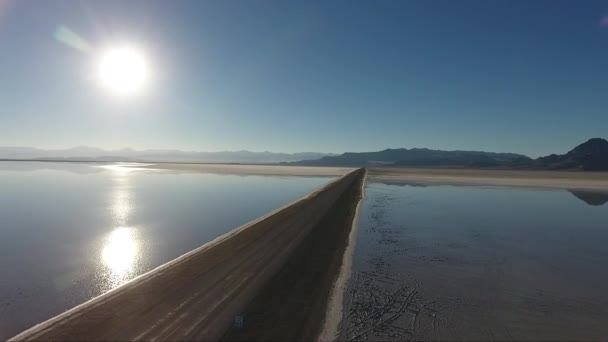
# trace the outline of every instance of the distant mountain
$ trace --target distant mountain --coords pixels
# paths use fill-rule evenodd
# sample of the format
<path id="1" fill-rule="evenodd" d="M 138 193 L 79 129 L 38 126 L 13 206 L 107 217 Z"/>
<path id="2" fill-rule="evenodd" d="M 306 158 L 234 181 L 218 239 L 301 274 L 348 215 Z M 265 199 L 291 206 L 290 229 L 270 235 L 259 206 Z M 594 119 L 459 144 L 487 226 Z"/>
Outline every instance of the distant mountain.
<path id="1" fill-rule="evenodd" d="M 531 167 L 546 169 L 578 169 L 588 171 L 608 171 L 608 141 L 601 138 L 593 138 L 584 143 L 579 145 L 565 155 L 558 155 L 554 154 L 536 159 L 531 163 Z"/>
<path id="2" fill-rule="evenodd" d="M 523 155 L 511 153 L 500 153 L 473 151 L 446 151 L 421 148 L 406 149 L 402 148 L 398 149 L 388 149 L 376 152 L 347 153 L 337 156 L 326 156 L 316 160 L 306 160 L 293 163 L 300 165 L 333 166 L 347 166 L 354 167 L 386 165 L 394 166 L 429 167 L 494 167 L 508 164 L 517 161 L 532 161 L 529 157 Z"/>
<path id="3" fill-rule="evenodd" d="M 484 168 L 525 169 L 565 169 L 591 171 L 608 171 L 608 141 L 601 138 L 593 138 L 578 146 L 564 155 L 553 154 L 548 156 L 535 159 L 519 154 L 509 153 L 498 153 L 474 151 L 446 151 L 421 148 L 405 149 L 388 149 L 376 152 L 346 153 L 336 156 L 327 156 L 314 160 L 307 160 L 291 163 L 297 165 L 326 166 L 344 166 L 353 167 L 376 166 L 427 167 L 451 167 Z"/>
<path id="4" fill-rule="evenodd" d="M 147 150 L 139 151 L 128 148 L 116 150 L 106 150 L 93 147 L 80 146 L 68 149 L 48 150 L 35 148 L 21 147 L 0 147 L 0 159 L 14 159 L 23 160 L 27 159 L 44 160 L 57 160 L 68 161 L 72 160 L 89 161 L 119 161 L 142 162 L 181 162 L 204 163 L 238 163 L 259 164 L 289 162 L 311 159 L 316 159 L 326 156 L 332 156 L 333 154 L 306 152 L 290 154 L 284 153 L 241 151 L 203 152 L 172 150 Z"/>

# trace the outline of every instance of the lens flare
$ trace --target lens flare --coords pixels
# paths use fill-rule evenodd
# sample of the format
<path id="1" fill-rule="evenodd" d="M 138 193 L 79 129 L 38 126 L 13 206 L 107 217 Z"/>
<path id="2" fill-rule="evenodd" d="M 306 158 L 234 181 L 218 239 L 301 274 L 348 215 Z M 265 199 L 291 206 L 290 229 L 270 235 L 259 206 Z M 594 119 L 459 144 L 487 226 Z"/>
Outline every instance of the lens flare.
<path id="1" fill-rule="evenodd" d="M 92 48 L 90 44 L 76 33 L 64 26 L 59 26 L 54 34 L 54 38 L 59 41 L 79 51 L 87 53 L 92 51 Z"/>

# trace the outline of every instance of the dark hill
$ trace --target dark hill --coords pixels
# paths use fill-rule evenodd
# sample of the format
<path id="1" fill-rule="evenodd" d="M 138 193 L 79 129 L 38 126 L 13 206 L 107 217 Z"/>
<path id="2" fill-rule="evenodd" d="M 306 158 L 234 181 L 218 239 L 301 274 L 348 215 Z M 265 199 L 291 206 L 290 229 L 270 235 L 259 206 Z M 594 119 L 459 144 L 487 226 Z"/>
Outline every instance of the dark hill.
<path id="1" fill-rule="evenodd" d="M 601 138 L 593 138 L 584 143 L 579 145 L 565 155 L 558 155 L 554 154 L 536 159 L 533 163 L 533 167 L 547 169 L 579 169 L 587 171 L 608 171 L 608 141 Z"/>

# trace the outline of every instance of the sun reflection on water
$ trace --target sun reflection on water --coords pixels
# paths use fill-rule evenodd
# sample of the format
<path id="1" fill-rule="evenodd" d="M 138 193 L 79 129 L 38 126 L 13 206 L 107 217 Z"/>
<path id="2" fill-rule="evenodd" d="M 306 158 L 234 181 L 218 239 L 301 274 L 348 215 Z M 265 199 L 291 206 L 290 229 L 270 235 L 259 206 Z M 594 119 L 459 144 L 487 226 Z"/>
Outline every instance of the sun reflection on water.
<path id="1" fill-rule="evenodd" d="M 129 220 L 134 207 L 131 191 L 130 178 L 132 172 L 141 169 L 130 167 L 132 165 L 110 165 L 102 167 L 112 172 L 112 178 L 113 186 L 110 200 L 109 209 L 113 219 L 114 229 L 104 238 L 103 245 L 100 256 L 100 260 L 105 270 L 103 276 L 106 289 L 117 287 L 135 276 L 137 272 L 137 266 L 140 262 L 141 256 L 141 249 L 140 242 L 138 238 L 138 229 L 129 224 Z"/>
<path id="2" fill-rule="evenodd" d="M 137 171 L 148 170 L 152 170 L 144 166 L 149 166 L 154 164 L 140 163 L 115 163 L 117 164 L 102 165 L 97 167 L 104 169 L 112 171 L 115 175 L 126 174 Z"/>

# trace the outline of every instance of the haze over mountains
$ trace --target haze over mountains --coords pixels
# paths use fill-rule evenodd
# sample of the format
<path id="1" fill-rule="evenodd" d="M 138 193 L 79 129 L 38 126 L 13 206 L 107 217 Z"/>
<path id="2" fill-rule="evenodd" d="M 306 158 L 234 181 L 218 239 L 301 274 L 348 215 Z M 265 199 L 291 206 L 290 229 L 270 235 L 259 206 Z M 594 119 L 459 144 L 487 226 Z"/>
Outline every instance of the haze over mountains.
<path id="1" fill-rule="evenodd" d="M 290 162 L 311 159 L 316 159 L 326 156 L 331 156 L 332 154 L 309 152 L 296 153 L 292 154 L 284 153 L 242 151 L 204 152 L 172 150 L 146 150 L 140 151 L 128 148 L 117 150 L 106 150 L 93 147 L 80 146 L 72 148 L 52 150 L 24 147 L 0 147 L 0 159 L 79 161 L 111 161 L 134 162 L 181 162 L 204 163 L 271 163 Z"/>
<path id="2" fill-rule="evenodd" d="M 423 148 L 416 148 L 410 149 L 400 148 L 398 149 L 387 149 L 376 152 L 366 152 L 356 153 L 350 152 L 337 156 L 326 156 L 316 160 L 308 160 L 294 163 L 301 165 L 330 166 L 341 166 L 350 167 L 373 166 L 437 166 L 482 167 L 495 166 L 519 160 L 530 160 L 530 158 L 521 154 L 505 153 L 499 153 L 475 151 L 450 151 L 434 150 Z"/>
<path id="3" fill-rule="evenodd" d="M 533 159 L 521 154 L 511 153 L 500 153 L 477 151 L 447 151 L 418 148 L 407 149 L 403 148 L 385 150 L 374 152 L 348 152 L 340 155 L 311 152 L 289 154 L 285 153 L 238 151 L 212 152 L 194 152 L 174 150 L 149 150 L 139 151 L 131 149 L 109 150 L 83 146 L 60 150 L 47 150 L 23 147 L 0 147 L 0 159 L 80 161 L 164 162 L 223 163 L 271 164 L 280 163 L 287 165 L 360 167 L 371 166 L 422 167 L 495 168 L 520 169 L 559 169 L 594 171 L 608 171 L 608 141 L 601 138 L 593 138 L 562 155 L 553 154 L 545 157 Z"/>

